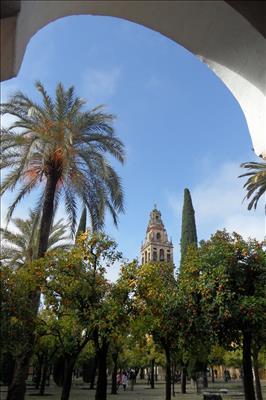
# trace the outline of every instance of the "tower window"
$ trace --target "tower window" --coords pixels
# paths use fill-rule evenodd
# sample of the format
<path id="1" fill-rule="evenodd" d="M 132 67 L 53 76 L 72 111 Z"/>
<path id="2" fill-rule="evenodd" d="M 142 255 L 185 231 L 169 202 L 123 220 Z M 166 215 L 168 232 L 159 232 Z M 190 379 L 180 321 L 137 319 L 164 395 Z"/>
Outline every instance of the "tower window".
<path id="1" fill-rule="evenodd" d="M 160 240 L 161 236 L 159 232 L 156 234 L 156 239 L 159 240 Z"/>
<path id="2" fill-rule="evenodd" d="M 167 254 L 167 262 L 170 262 L 170 254 Z"/>
<path id="3" fill-rule="evenodd" d="M 153 251 L 153 261 L 155 261 L 156 263 L 157 259 L 157 251 Z"/>
<path id="4" fill-rule="evenodd" d="M 161 248 L 159 253 L 160 257 L 160 261 L 164 261 L 164 250 L 162 249 Z"/>

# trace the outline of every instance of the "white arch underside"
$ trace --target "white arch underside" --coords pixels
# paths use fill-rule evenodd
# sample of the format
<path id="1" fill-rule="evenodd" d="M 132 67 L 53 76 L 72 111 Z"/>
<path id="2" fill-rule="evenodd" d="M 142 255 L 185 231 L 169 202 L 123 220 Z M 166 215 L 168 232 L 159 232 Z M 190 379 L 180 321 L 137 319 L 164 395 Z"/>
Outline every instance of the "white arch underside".
<path id="1" fill-rule="evenodd" d="M 266 49 L 266 42 L 262 35 L 245 19 L 224 1 L 218 1 L 212 2 L 207 0 L 173 1 L 57 1 L 26 1 L 21 2 L 21 11 L 17 20 L 16 33 L 14 74 L 17 73 L 21 64 L 27 44 L 32 36 L 45 25 L 59 18 L 69 15 L 85 14 L 111 16 L 125 19 L 145 26 L 161 33 L 178 43 L 193 53 L 206 63 L 225 84 L 239 103 L 245 116 L 252 140 L 255 153 L 266 157 Z"/>

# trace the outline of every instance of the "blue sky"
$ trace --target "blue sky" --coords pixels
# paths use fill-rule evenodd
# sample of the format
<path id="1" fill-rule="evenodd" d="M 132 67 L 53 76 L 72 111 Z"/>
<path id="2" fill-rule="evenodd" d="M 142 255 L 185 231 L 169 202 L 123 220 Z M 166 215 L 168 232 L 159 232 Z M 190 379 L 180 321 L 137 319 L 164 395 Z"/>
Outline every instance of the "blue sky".
<path id="1" fill-rule="evenodd" d="M 1 84 L 1 98 L 3 102 L 11 91 L 19 89 L 37 100 L 34 82 L 39 78 L 52 95 L 58 80 L 66 86 L 74 85 L 78 95 L 86 99 L 89 108 L 99 104 L 106 104 L 106 111 L 116 114 L 115 130 L 126 146 L 127 160 L 123 167 L 114 163 L 123 180 L 126 213 L 120 216 L 118 230 L 113 227 L 108 216 L 105 230 L 118 241 L 119 247 L 126 258 L 131 259 L 139 255 L 140 243 L 144 238 L 150 212 L 154 204 L 160 209 L 165 226 L 174 243 L 176 264 L 178 264 L 182 205 L 184 187 L 190 189 L 194 206 L 199 239 L 205 239 L 218 229 L 226 228 L 244 235 L 263 239 L 265 232 L 265 223 L 262 201 L 256 212 L 246 210 L 247 203 L 241 204 L 245 193 L 242 187 L 244 181 L 237 178 L 240 173 L 239 164 L 246 161 L 257 160 L 252 150 L 252 145 L 244 115 L 231 93 L 209 68 L 184 48 L 158 33 L 133 23 L 110 17 L 76 16 L 61 19 L 45 27 L 34 36 L 29 44 L 18 76 Z M 15 215 L 26 216 L 34 198 L 30 197 L 20 205 Z M 3 196 L 2 207 L 3 215 L 13 194 Z M 119 270 L 116 266 L 110 275 L 113 279 Z M 58 216 L 65 216 L 61 208 Z M 2 124 L 8 124 L 8 116 Z"/>

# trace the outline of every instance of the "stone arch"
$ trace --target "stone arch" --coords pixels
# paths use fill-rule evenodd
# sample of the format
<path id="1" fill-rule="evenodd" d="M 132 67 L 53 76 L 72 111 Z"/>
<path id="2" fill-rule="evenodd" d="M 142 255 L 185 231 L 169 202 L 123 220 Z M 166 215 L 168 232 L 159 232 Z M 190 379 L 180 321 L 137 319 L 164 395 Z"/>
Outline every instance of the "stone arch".
<path id="1" fill-rule="evenodd" d="M 189 50 L 208 66 L 224 83 L 238 102 L 245 116 L 256 154 L 266 158 L 265 127 L 266 123 L 265 102 L 266 80 L 266 50 L 263 21 L 264 5 L 260 6 L 257 1 L 225 1 L 221 0 L 213 2 L 206 0 L 199 1 L 195 0 L 185 1 L 137 1 L 123 2 L 114 0 L 104 1 L 34 1 L 25 0 L 21 1 L 4 2 L 1 24 L 1 79 L 9 79 L 18 73 L 27 45 L 31 38 L 36 32 L 49 23 L 65 16 L 81 14 L 109 16 L 125 19 L 142 25 L 159 32 Z M 247 2 L 251 8 L 246 7 Z"/>

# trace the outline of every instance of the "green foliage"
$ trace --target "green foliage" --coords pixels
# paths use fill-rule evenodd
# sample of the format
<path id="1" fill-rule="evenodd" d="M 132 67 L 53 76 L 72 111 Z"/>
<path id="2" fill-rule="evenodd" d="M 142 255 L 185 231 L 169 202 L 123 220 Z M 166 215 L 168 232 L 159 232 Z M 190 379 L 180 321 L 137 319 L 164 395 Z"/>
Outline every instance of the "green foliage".
<path id="1" fill-rule="evenodd" d="M 139 330 L 133 326 L 133 330 L 131 330 L 129 335 L 125 338 L 122 348 L 122 353 L 120 356 L 119 364 L 122 369 L 133 368 L 144 368 L 149 367 L 152 360 L 155 360 L 155 364 L 160 365 L 164 365 L 165 361 L 160 347 L 155 344 L 152 336 L 147 334 L 143 334 L 143 329 Z"/>
<path id="2" fill-rule="evenodd" d="M 45 284 L 41 287 L 45 297 L 45 305 L 47 318 L 43 318 L 43 322 L 47 327 L 51 334 L 57 337 L 61 347 L 61 351 L 65 354 L 72 355 L 78 355 L 91 338 L 95 327 L 102 330 L 105 328 L 108 332 L 108 327 L 114 323 L 114 305 L 110 298 L 112 285 L 104 278 L 105 268 L 103 262 L 106 266 L 110 265 L 121 257 L 120 253 L 116 249 L 116 243 L 102 233 L 94 233 L 84 232 L 79 238 L 75 247 L 68 252 L 51 252 L 43 259 L 36 260 L 35 263 L 45 277 Z M 105 299 L 109 298 L 109 302 Z"/>
<path id="3" fill-rule="evenodd" d="M 137 328 L 143 335 L 148 334 L 152 335 L 154 341 L 161 346 L 166 342 L 172 346 L 176 345 L 177 329 L 180 317 L 179 318 L 180 308 L 179 310 L 177 283 L 174 277 L 174 270 L 172 264 L 164 263 L 150 263 L 139 266 L 134 262 L 127 265 L 122 272 L 127 282 L 128 287 L 131 289 L 134 308 L 133 310 L 135 329 Z"/>
<path id="4" fill-rule="evenodd" d="M 204 311 L 210 332 L 214 333 L 214 340 L 218 340 L 221 345 L 231 348 L 241 343 L 243 331 L 256 332 L 260 331 L 265 324 L 265 305 L 266 257 L 262 243 L 252 240 L 245 241 L 241 236 L 235 233 L 231 235 L 224 231 L 218 231 L 210 240 L 200 243 L 199 250 L 189 254 L 186 261 L 186 268 L 191 275 L 198 273 L 196 283 L 195 292 L 199 297 L 201 306 Z"/>
<path id="5" fill-rule="evenodd" d="M 2 345 L 5 351 L 10 352 L 15 357 L 19 354 L 27 351 L 27 341 L 29 337 L 31 337 L 33 328 L 36 322 L 36 312 L 32 305 L 32 297 L 38 288 L 41 280 L 40 276 L 32 274 L 31 265 L 27 265 L 15 272 L 12 267 L 1 265 L 1 331 Z"/>
<path id="6" fill-rule="evenodd" d="M 209 363 L 211 365 L 220 365 L 224 364 L 225 354 L 225 350 L 223 347 L 216 344 L 212 346 L 211 351 L 208 357 Z"/>
<path id="7" fill-rule="evenodd" d="M 229 351 L 225 352 L 224 359 L 224 365 L 227 367 L 241 368 L 242 364 L 242 353 L 240 349 L 236 349 L 235 351 Z"/>

